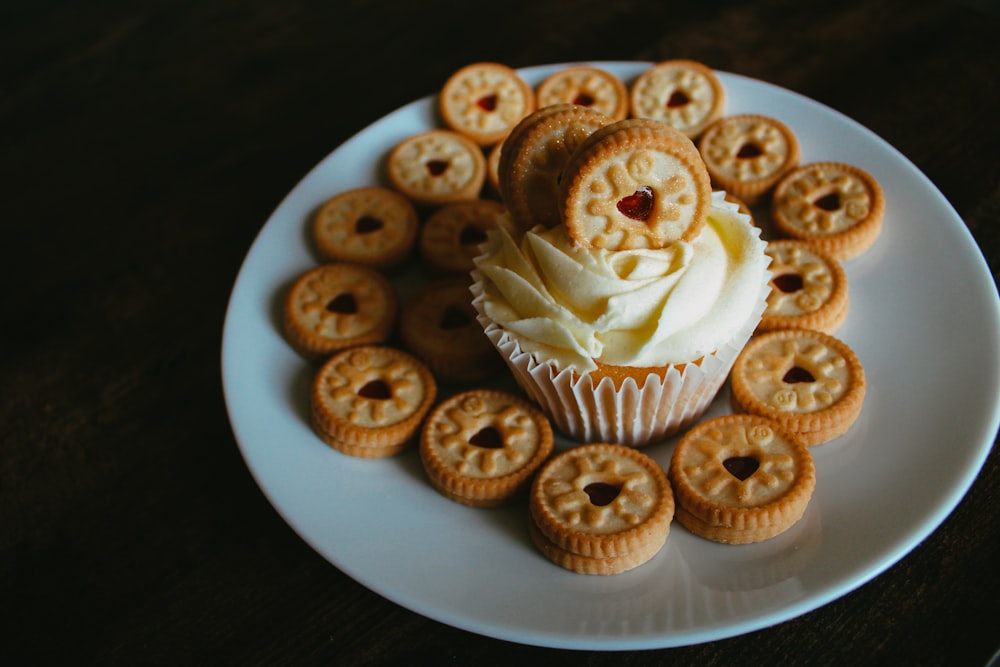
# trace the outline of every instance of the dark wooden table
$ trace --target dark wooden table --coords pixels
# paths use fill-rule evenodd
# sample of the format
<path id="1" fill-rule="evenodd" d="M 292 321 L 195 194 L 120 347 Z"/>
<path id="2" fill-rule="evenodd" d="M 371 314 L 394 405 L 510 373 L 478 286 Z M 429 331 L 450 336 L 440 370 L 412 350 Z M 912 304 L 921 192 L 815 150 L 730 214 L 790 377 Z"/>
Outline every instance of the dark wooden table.
<path id="1" fill-rule="evenodd" d="M 1000 646 L 1000 458 L 995 447 L 962 503 L 912 553 L 867 584 L 816 610 L 774 627 L 706 644 L 650 651 L 585 653 L 520 645 L 455 629 L 397 606 L 354 582 L 307 546 L 272 508 L 247 471 L 227 419 L 220 378 L 220 341 L 228 295 L 245 254 L 264 221 L 301 177 L 339 143 L 398 106 L 437 90 L 450 72 L 473 60 L 494 60 L 517 66 L 583 60 L 657 60 L 682 56 L 789 88 L 844 112 L 894 145 L 936 184 L 967 224 L 997 277 L 1000 259 L 1000 15 L 988 3 L 890 0 L 813 4 L 776 0 L 713 3 L 512 1 L 482 9 L 435 1 L 171 1 L 78 3 L 55 1 L 5 4 L 0 11 L 0 109 L 4 239 L 0 243 L 4 312 L 0 383 L 0 663 L 8 665 L 289 664 L 376 665 L 414 664 L 517 665 L 528 659 L 551 665 L 901 664 L 982 666 Z"/>

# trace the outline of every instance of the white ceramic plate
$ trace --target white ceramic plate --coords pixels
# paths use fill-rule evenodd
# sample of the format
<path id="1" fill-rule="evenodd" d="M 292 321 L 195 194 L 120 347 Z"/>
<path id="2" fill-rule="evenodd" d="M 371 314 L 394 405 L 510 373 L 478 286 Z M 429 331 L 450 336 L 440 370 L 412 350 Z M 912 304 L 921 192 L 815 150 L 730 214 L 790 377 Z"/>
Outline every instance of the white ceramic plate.
<path id="1" fill-rule="evenodd" d="M 383 156 L 400 140 L 437 124 L 433 98 L 420 99 L 382 118 L 333 151 L 294 188 L 267 221 L 247 256 L 232 291 L 223 334 L 222 373 L 230 420 L 247 465 L 270 502 L 300 536 L 335 566 L 379 595 L 422 615 L 472 632 L 521 643 L 552 647 L 605 650 L 658 648 L 698 643 L 741 634 L 788 620 L 827 603 L 865 583 L 903 557 L 938 526 L 962 498 L 982 466 L 1000 422 L 1000 312 L 996 287 L 976 244 L 950 204 L 920 171 L 887 143 L 845 116 L 793 92 L 736 75 L 719 73 L 728 95 L 727 113 L 756 112 L 783 119 L 800 137 L 803 162 L 837 159 L 869 170 L 884 187 L 888 207 L 883 232 L 871 251 L 846 263 L 851 301 L 849 317 L 837 335 L 854 348 L 865 366 L 870 387 L 861 419 L 846 436 L 813 449 L 818 475 L 815 494 L 803 519 L 787 533 L 757 545 L 727 546 L 696 538 L 675 522 L 665 547 L 651 562 L 613 578 L 578 575 L 551 564 L 534 549 L 526 534 L 525 507 L 480 511 L 446 500 L 428 485 L 415 451 L 384 460 L 356 460 L 333 451 L 309 431 L 307 392 L 313 370 L 286 345 L 280 326 L 280 305 L 293 277 L 316 264 L 307 224 L 315 209 L 331 195 L 351 187 L 382 182 Z M 595 62 L 630 82 L 649 63 Z M 644 449 L 666 467 L 673 441 Z M 523 76 L 533 84 L 560 65 L 522 69 Z M 708 415 L 728 413 L 724 394 Z"/>

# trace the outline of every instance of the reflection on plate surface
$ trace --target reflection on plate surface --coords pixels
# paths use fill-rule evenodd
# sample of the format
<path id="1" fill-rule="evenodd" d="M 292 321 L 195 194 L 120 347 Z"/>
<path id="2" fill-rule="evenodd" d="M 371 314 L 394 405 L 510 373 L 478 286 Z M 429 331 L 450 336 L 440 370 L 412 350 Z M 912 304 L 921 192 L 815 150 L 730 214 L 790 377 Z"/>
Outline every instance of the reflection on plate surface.
<path id="1" fill-rule="evenodd" d="M 331 153 L 294 188 L 267 221 L 247 255 L 232 292 L 223 336 L 222 373 L 229 416 L 243 457 L 262 491 L 294 530 L 331 563 L 373 591 L 420 614 L 469 631 L 521 643 L 564 648 L 611 650 L 669 647 L 729 637 L 785 621 L 823 605 L 873 578 L 906 554 L 942 522 L 970 487 L 992 444 L 1000 417 L 1000 310 L 995 283 L 964 224 L 938 190 L 901 154 L 854 121 L 798 94 L 738 75 L 719 73 L 727 92 L 727 113 L 753 112 L 778 117 L 796 131 L 802 145 L 802 161 L 839 160 L 861 166 L 877 177 L 885 190 L 887 210 L 883 232 L 871 251 L 846 263 L 852 309 L 837 336 L 853 347 L 865 366 L 869 387 L 861 419 L 846 436 L 812 449 L 817 467 L 817 488 L 804 518 L 789 532 L 759 545 L 727 546 L 696 538 L 674 521 L 666 546 L 649 564 L 613 577 L 578 575 L 557 567 L 537 553 L 527 537 L 525 507 L 478 511 L 446 500 L 427 484 L 415 450 L 384 461 L 353 459 L 331 450 L 308 427 L 308 388 L 312 370 L 285 344 L 276 312 L 291 279 L 317 263 L 304 230 L 314 210 L 330 196 L 350 187 L 384 182 L 380 172 L 384 154 L 401 139 L 437 124 L 432 97 L 418 100 L 377 121 Z M 595 62 L 629 82 L 650 63 Z M 643 449 L 666 467 L 675 439 Z M 534 84 L 560 65 L 522 69 L 523 76 Z M 729 412 L 725 389 L 706 416 Z M 962 420 L 938 420 L 941 414 L 963 415 Z"/>

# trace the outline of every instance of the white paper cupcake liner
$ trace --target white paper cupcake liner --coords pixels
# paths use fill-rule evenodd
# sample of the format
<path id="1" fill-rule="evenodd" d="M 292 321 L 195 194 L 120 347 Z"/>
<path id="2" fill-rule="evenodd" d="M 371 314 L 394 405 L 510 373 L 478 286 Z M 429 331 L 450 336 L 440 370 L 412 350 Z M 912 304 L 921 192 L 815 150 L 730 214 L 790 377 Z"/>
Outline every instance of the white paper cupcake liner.
<path id="1" fill-rule="evenodd" d="M 753 333 L 767 305 L 766 300 L 770 288 L 765 280 L 758 301 L 750 317 L 731 339 L 697 363 L 669 366 L 664 376 L 653 374 L 640 389 L 632 378 L 627 378 L 617 390 L 611 378 L 606 377 L 595 383 L 590 374 L 581 375 L 570 369 L 559 369 L 553 362 L 539 359 L 522 348 L 515 338 L 485 315 L 484 301 L 479 272 L 473 271 L 473 304 L 486 334 L 507 364 L 520 387 L 539 405 L 563 434 L 581 443 L 606 442 L 639 447 L 664 439 L 693 423 L 707 410 L 724 383 L 738 355 Z"/>

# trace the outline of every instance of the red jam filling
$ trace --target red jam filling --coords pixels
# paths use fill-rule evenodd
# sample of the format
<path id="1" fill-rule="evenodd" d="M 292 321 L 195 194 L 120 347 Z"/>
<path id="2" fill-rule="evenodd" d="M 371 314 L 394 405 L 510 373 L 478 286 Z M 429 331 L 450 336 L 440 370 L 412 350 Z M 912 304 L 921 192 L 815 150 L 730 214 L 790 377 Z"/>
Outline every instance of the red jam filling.
<path id="1" fill-rule="evenodd" d="M 379 219 L 373 216 L 368 215 L 360 216 L 355 223 L 355 231 L 359 234 L 365 234 L 377 231 L 383 228 L 383 222 Z"/>
<path id="2" fill-rule="evenodd" d="M 479 98 L 475 104 L 485 111 L 491 112 L 496 109 L 498 101 L 497 95 L 493 94 Z"/>
<path id="3" fill-rule="evenodd" d="M 504 443 L 500 433 L 495 427 L 487 427 L 480 430 L 470 439 L 470 443 L 478 447 L 493 449 L 502 448 Z"/>
<path id="4" fill-rule="evenodd" d="M 379 400 L 388 400 L 392 395 L 389 385 L 381 380 L 377 379 L 368 382 L 358 391 L 358 395 L 364 398 Z"/>
<path id="5" fill-rule="evenodd" d="M 326 305 L 326 309 L 330 312 L 341 314 L 353 314 L 358 312 L 358 308 L 357 303 L 354 297 L 351 293 L 342 293 L 330 300 Z"/>
<path id="6" fill-rule="evenodd" d="M 584 490 L 587 494 L 591 503 L 596 506 L 605 506 L 613 502 L 622 489 L 618 486 L 602 482 L 594 482 L 585 486 Z"/>
<path id="7" fill-rule="evenodd" d="M 759 461 L 753 457 L 747 456 L 736 456 L 727 458 L 723 461 L 723 465 L 729 473 L 741 481 L 743 481 L 750 477 L 759 467 Z"/>
<path id="8" fill-rule="evenodd" d="M 618 210 L 624 215 L 632 219 L 644 222 L 648 219 L 653 209 L 654 203 L 654 194 L 652 189 L 648 186 L 643 186 L 637 190 L 631 195 L 625 197 L 618 201 L 617 206 Z"/>
<path id="9" fill-rule="evenodd" d="M 426 163 L 426 169 L 431 176 L 440 176 L 447 170 L 449 163 L 444 160 L 431 160 Z"/>
<path id="10" fill-rule="evenodd" d="M 789 384 L 802 383 L 810 383 L 815 381 L 814 376 L 807 370 L 799 366 L 794 366 L 783 376 L 782 381 Z"/>
<path id="11" fill-rule="evenodd" d="M 804 281 L 801 275 L 794 273 L 787 273 L 775 277 L 772 282 L 777 289 L 785 293 L 791 293 L 796 292 L 802 289 L 804 285 Z"/>

